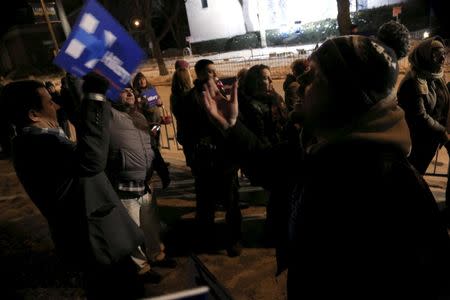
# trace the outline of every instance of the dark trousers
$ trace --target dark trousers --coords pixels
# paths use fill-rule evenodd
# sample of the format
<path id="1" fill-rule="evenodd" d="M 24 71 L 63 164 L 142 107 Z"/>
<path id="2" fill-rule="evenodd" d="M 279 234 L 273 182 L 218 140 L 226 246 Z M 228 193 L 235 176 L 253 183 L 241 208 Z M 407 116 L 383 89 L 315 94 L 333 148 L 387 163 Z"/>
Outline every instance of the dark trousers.
<path id="1" fill-rule="evenodd" d="M 448 168 L 447 179 L 447 183 L 445 195 L 445 199 L 446 209 L 449 210 L 450 210 L 450 163 L 449 163 Z M 448 142 L 445 146 L 448 154 L 450 159 L 450 157 L 450 145 Z"/>
<path id="2" fill-rule="evenodd" d="M 214 236 L 214 216 L 217 203 L 222 203 L 226 211 L 226 240 L 227 244 L 235 243 L 241 239 L 241 227 L 242 217 L 238 202 L 239 202 L 237 175 L 237 171 L 227 172 L 216 170 L 208 172 L 196 172 L 195 177 L 195 186 L 197 203 L 196 210 L 196 221 L 200 232 L 199 233 L 202 237 L 203 241 L 212 239 Z"/>
<path id="3" fill-rule="evenodd" d="M 438 150 L 439 143 L 431 140 L 427 141 L 417 142 L 413 143 L 411 154 L 408 159 L 413 166 L 414 166 L 419 173 L 423 175 L 426 171 L 434 156 L 436 153 L 437 148 Z"/>

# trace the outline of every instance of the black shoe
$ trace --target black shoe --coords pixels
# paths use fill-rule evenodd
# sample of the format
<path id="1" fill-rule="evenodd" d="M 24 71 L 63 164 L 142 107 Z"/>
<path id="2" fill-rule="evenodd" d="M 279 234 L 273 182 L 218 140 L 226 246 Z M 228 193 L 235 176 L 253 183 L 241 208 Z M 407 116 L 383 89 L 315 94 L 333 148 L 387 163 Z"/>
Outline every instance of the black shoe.
<path id="1" fill-rule="evenodd" d="M 141 282 L 146 283 L 156 284 L 160 283 L 162 279 L 162 275 L 152 269 L 142 274 L 139 274 L 138 277 Z"/>
<path id="2" fill-rule="evenodd" d="M 214 242 L 210 241 L 208 242 L 200 242 L 194 245 L 193 249 L 194 253 L 199 254 L 203 254 L 216 255 L 220 254 L 220 250 L 219 248 Z"/>
<path id="3" fill-rule="evenodd" d="M 242 245 L 238 242 L 237 242 L 233 244 L 226 249 L 227 253 L 229 257 L 236 257 L 241 255 L 242 251 Z"/>
<path id="4" fill-rule="evenodd" d="M 170 268 L 176 268 L 177 264 L 177 261 L 174 259 L 166 257 L 167 258 L 165 258 L 161 260 L 157 260 L 151 263 L 152 268 L 153 267 Z"/>
<path id="5" fill-rule="evenodd" d="M 244 201 L 239 201 L 238 204 L 240 209 L 244 209 L 249 208 L 249 203 Z"/>

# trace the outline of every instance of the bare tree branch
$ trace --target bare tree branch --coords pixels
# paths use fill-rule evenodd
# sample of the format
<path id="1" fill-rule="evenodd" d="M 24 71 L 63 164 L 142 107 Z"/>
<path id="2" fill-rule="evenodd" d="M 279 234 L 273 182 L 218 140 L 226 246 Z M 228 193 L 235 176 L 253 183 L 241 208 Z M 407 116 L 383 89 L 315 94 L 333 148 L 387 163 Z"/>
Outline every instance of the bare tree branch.
<path id="1" fill-rule="evenodd" d="M 170 25 L 171 26 L 173 21 L 177 16 L 179 11 L 180 5 L 180 1 L 176 1 L 175 8 L 172 15 L 169 18 L 168 17 L 165 25 L 161 31 L 160 35 L 157 38 L 158 43 L 161 41 L 170 29 Z"/>

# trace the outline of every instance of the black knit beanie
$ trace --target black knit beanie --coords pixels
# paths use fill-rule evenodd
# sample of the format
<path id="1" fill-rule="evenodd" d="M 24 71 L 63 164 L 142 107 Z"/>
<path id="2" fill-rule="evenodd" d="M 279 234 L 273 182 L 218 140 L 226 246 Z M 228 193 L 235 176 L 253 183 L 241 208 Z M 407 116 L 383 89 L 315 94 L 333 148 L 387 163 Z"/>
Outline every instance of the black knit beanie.
<path id="1" fill-rule="evenodd" d="M 361 112 L 367 110 L 374 104 L 390 94 L 395 86 L 399 70 L 396 56 L 394 50 L 374 39 L 357 35 L 339 37 L 327 40 L 310 57 L 318 62 L 321 70 L 328 81 L 332 93 L 339 99 L 343 101 L 342 105 L 346 108 L 352 108 L 352 110 Z"/>
<path id="2" fill-rule="evenodd" d="M 408 52 L 409 48 L 409 31 L 406 26 L 398 22 L 394 21 L 390 21 L 383 24 L 379 29 L 377 33 L 377 38 L 382 42 L 392 48 L 395 52 L 398 60 L 406 56 Z"/>

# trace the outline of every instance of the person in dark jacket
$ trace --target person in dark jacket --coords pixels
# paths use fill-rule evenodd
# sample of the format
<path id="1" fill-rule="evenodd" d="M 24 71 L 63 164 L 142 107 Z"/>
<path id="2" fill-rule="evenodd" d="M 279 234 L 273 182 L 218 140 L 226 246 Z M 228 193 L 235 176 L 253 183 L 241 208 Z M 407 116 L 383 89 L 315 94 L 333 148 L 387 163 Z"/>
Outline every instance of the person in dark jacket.
<path id="1" fill-rule="evenodd" d="M 448 135 L 447 126 L 450 96 L 445 82 L 443 69 L 445 58 L 445 49 L 442 38 L 437 37 L 432 37 L 421 42 L 409 55 L 409 61 L 411 65 L 411 70 L 406 74 L 399 87 L 398 96 L 400 106 L 405 110 L 407 122 L 411 132 L 412 144 L 412 148 L 409 159 L 412 164 L 421 174 L 425 174 L 428 166 L 439 147 L 445 145 L 448 140 L 447 133 Z"/>
<path id="2" fill-rule="evenodd" d="M 284 129 L 287 119 L 287 113 L 286 106 L 283 99 L 273 88 L 270 69 L 267 65 L 255 65 L 248 70 L 245 77 L 244 88 L 244 95 L 247 97 L 241 101 L 240 116 L 244 124 L 265 143 L 270 144 L 276 144 L 286 139 Z"/>
<path id="3" fill-rule="evenodd" d="M 204 110 L 201 103 L 203 86 L 210 78 L 217 87 L 217 78 L 213 62 L 209 60 L 199 60 L 194 67 L 197 77 L 194 83 L 194 87 L 183 101 L 183 146 L 185 150 L 186 158 L 194 176 L 197 206 L 196 207 L 196 222 L 198 226 L 197 236 L 198 240 L 198 247 L 200 251 L 212 251 L 216 249 L 214 218 L 217 203 L 223 204 L 226 210 L 226 236 L 219 238 L 226 243 L 226 249 L 229 256 L 237 256 L 241 254 L 241 212 L 239 208 L 239 198 L 237 182 L 237 166 L 227 159 L 223 136 L 220 131 L 210 120 Z"/>
<path id="4" fill-rule="evenodd" d="M 427 184 L 406 158 L 411 142 L 403 110 L 397 105 L 395 87 L 398 74 L 397 58 L 393 50 L 379 41 L 361 36 L 346 36 L 327 40 L 311 55 L 311 68 L 300 81 L 306 85 L 304 110 L 305 124 L 304 130 L 314 135 L 316 140 L 303 141 L 303 146 L 297 149 L 283 146 L 266 147 L 237 120 L 238 110 L 236 90 L 230 100 L 224 99 L 211 82 L 205 91 L 204 102 L 206 109 L 224 131 L 229 147 L 230 155 L 235 155 L 264 186 L 272 190 L 287 190 L 286 195 L 290 205 L 287 233 L 289 240 L 289 254 L 285 265 L 288 269 L 288 299 L 387 299 L 445 299 L 449 298 L 450 239 L 440 217 L 436 202 Z"/>
<path id="5" fill-rule="evenodd" d="M 2 107 L 10 111 L 8 121 L 15 127 L 17 134 L 13 141 L 13 161 L 16 172 L 27 193 L 47 220 L 57 253 L 69 267 L 81 268 L 87 276 L 87 297 L 93 299 L 116 296 L 130 298 L 138 297 L 139 293 L 131 288 L 136 277 L 130 272 L 132 265 L 129 254 L 144 241 L 140 230 L 128 215 L 103 171 L 106 166 L 109 138 L 110 105 L 105 100 L 105 93 L 108 87 L 108 81 L 94 73 L 84 77 L 83 90 L 85 98 L 78 106 L 78 114 L 73 119 L 77 127 L 79 139 L 77 145 L 69 140 L 57 123 L 56 106 L 42 83 L 35 81 L 21 81 L 8 84 L 2 92 L 1 99 Z"/>
<path id="6" fill-rule="evenodd" d="M 175 64 L 175 73 L 173 74 L 172 81 L 170 100 L 171 110 L 176 119 L 176 136 L 178 143 L 183 144 L 184 126 L 183 121 L 184 123 L 183 116 L 184 116 L 182 108 L 184 99 L 188 94 L 193 87 L 192 78 L 189 69 L 189 63 L 184 60 L 177 60 Z"/>

